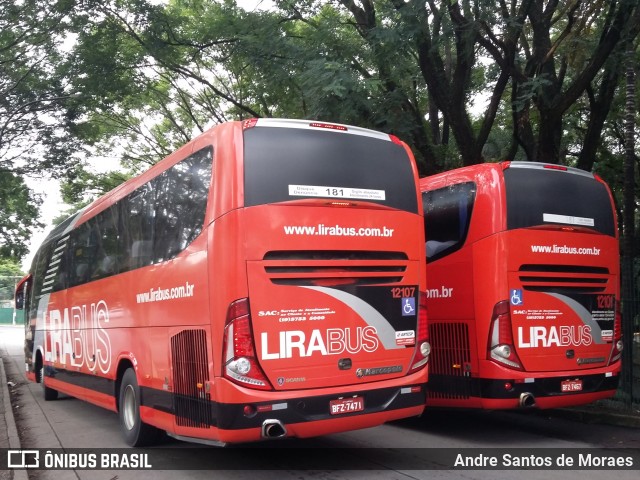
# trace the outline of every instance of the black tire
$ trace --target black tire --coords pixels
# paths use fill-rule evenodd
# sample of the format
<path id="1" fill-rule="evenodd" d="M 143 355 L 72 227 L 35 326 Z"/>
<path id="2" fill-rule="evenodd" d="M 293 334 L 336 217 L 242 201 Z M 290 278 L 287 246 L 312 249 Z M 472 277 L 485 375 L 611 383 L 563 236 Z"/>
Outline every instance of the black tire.
<path id="1" fill-rule="evenodd" d="M 44 396 L 45 401 L 53 401 L 58 399 L 58 391 L 49 387 L 47 387 L 45 382 L 44 367 L 42 364 L 39 364 L 36 371 L 38 376 L 37 381 L 41 384 L 43 388 Z"/>
<path id="2" fill-rule="evenodd" d="M 125 372 L 122 378 L 119 395 L 119 414 L 121 430 L 127 444 L 133 447 L 139 447 L 156 444 L 164 432 L 141 421 L 140 414 L 140 391 L 135 372 L 132 368 L 128 368 Z"/>

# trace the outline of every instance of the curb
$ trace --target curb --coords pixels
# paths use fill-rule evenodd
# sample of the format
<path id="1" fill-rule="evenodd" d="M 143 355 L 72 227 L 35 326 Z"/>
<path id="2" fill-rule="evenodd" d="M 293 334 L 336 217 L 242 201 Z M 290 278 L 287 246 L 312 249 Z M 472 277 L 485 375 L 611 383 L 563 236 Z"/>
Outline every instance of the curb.
<path id="1" fill-rule="evenodd" d="M 2 390 L 4 410 L 3 412 L 7 426 L 7 432 L 10 449 L 22 449 L 15 420 L 13 413 L 11 401 L 9 392 L 8 381 L 4 365 L 3 358 L 9 358 L 6 351 L 0 351 L 0 390 Z M 13 480 L 28 480 L 28 475 L 26 470 L 11 470 Z"/>

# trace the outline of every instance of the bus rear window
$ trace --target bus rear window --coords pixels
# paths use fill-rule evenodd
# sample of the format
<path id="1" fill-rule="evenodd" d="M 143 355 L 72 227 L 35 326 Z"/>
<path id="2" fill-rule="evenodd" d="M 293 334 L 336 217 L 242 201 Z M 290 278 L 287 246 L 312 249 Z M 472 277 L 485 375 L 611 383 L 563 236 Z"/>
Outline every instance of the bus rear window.
<path id="1" fill-rule="evenodd" d="M 615 236 L 615 222 L 608 192 L 604 184 L 587 175 L 551 169 L 533 168 L 508 168 L 504 171 L 507 205 L 507 229 L 514 229 L 553 224 L 589 228 L 607 235 Z"/>
<path id="2" fill-rule="evenodd" d="M 295 128 L 267 127 L 256 127 L 244 131 L 245 206 L 250 206 L 298 200 L 308 198 L 326 198 L 370 202 L 418 214 L 417 196 L 411 162 L 403 147 L 393 142 L 357 134 Z"/>

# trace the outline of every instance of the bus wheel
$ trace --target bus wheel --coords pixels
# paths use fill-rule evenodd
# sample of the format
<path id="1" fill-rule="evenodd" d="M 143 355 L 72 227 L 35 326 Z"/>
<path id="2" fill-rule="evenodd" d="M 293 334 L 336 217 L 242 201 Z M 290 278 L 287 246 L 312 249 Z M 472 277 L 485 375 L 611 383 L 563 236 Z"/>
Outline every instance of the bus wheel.
<path id="1" fill-rule="evenodd" d="M 58 399 L 58 391 L 46 386 L 45 379 L 44 370 L 44 366 L 40 364 L 36 371 L 38 376 L 37 381 L 42 385 L 44 393 L 44 397 L 45 401 L 52 401 Z"/>
<path id="2" fill-rule="evenodd" d="M 133 369 L 129 368 L 125 372 L 122 378 L 119 396 L 119 413 L 121 430 L 125 438 L 126 443 L 133 447 L 139 447 L 156 443 L 160 437 L 162 432 L 156 428 L 141 421 L 140 412 L 140 391 L 135 373 Z"/>

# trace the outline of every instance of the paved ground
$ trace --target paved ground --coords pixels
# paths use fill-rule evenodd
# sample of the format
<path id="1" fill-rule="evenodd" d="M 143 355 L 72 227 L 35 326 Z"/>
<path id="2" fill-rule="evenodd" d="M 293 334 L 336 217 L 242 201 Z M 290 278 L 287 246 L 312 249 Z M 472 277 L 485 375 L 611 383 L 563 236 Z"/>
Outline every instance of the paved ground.
<path id="1" fill-rule="evenodd" d="M 544 411 L 540 411 L 539 415 L 559 416 L 568 417 L 586 423 L 601 423 L 619 425 L 630 427 L 640 428 L 640 410 L 622 411 L 611 405 L 601 404 L 596 404 L 583 407 Z M 5 359 L 10 359 L 4 345 L 0 344 L 0 449 L 20 449 L 20 441 L 16 424 L 11 406 L 10 391 L 13 384 L 8 380 L 5 365 Z M 25 470 L 7 471 L 3 469 L 0 473 L 0 480 L 29 480 Z M 14 327 L 9 332 L 12 336 L 21 334 L 22 327 Z M 14 378 L 17 373 L 12 371 Z M 8 328 L 3 325 L 3 329 Z"/>

